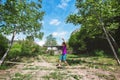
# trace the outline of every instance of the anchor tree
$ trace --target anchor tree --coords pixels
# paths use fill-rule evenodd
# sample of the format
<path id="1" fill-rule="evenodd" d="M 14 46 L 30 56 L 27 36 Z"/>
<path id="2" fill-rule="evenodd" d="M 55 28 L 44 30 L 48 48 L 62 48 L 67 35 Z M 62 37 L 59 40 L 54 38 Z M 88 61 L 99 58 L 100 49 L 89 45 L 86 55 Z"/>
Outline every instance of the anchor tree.
<path id="1" fill-rule="evenodd" d="M 35 0 L 37 1 L 31 0 L 9 0 L 3 1 L 5 0 L 0 0 L 0 12 L 1 10 L 0 15 L 0 33 L 4 35 L 11 35 L 12 37 L 10 41 L 10 43 L 9 47 L 6 51 L 0 62 L 0 66 L 1 65 L 8 53 L 13 43 L 14 39 L 17 33 L 19 35 L 21 33 L 27 36 L 34 36 L 32 37 L 41 39 L 43 35 L 43 32 L 40 31 L 42 27 L 42 21 L 44 14 L 44 12 L 40 9 L 42 8 L 41 3 L 42 5 L 42 0 Z"/>
<path id="2" fill-rule="evenodd" d="M 83 39 L 85 39 L 87 37 L 93 38 L 100 37 L 107 39 L 108 42 L 114 54 L 116 61 L 117 59 L 118 64 L 120 64 L 120 61 L 117 55 L 115 50 L 115 46 L 113 44 L 117 45 L 117 44 L 114 39 L 114 35 L 113 37 L 110 33 L 114 34 L 114 30 L 117 30 L 120 26 L 120 21 L 119 23 L 120 17 L 120 4 L 119 0 L 76 0 L 76 4 L 75 5 L 78 11 L 77 13 L 71 14 L 69 15 L 67 19 L 67 23 L 73 23 L 75 25 L 81 25 L 81 28 L 80 32 L 81 31 L 85 30 L 85 36 L 83 33 L 79 39 L 83 41 Z M 84 36 L 86 37 L 83 37 Z"/>
<path id="3" fill-rule="evenodd" d="M 51 34 L 46 37 L 46 41 L 44 45 L 47 46 L 56 46 L 57 44 L 56 38 Z"/>

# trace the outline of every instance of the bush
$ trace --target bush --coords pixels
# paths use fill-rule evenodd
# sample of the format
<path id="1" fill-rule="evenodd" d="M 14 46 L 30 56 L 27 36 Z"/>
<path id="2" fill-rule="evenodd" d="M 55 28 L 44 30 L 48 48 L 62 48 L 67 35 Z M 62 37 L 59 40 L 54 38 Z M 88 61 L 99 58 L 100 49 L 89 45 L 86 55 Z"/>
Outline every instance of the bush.
<path id="1" fill-rule="evenodd" d="M 10 51 L 7 58 L 11 60 L 17 60 L 17 58 L 20 58 L 21 53 L 21 49 L 22 45 L 20 43 L 16 42 L 15 42 L 10 50 Z"/>
<path id="2" fill-rule="evenodd" d="M 104 53 L 105 54 L 103 50 L 95 50 L 94 53 L 95 56 L 104 57 Z"/>
<path id="3" fill-rule="evenodd" d="M 0 58 L 3 56 L 8 47 L 8 39 L 7 38 L 0 34 Z"/>
<path id="4" fill-rule="evenodd" d="M 39 46 L 32 41 L 29 41 L 27 40 L 23 42 L 22 45 L 21 52 L 22 50 L 21 55 L 21 56 L 25 56 L 28 57 L 33 56 L 37 56 L 40 52 L 41 48 L 40 50 L 40 46 Z"/>
<path id="5" fill-rule="evenodd" d="M 21 61 L 19 60 L 23 57 L 33 57 L 38 55 L 42 53 L 44 53 L 44 49 L 32 41 L 24 40 L 26 41 L 20 41 L 14 42 L 14 43 L 11 49 L 10 50 L 9 55 L 8 53 L 7 59 L 8 59 L 12 61 Z"/>
<path id="6" fill-rule="evenodd" d="M 11 68 L 14 64 L 5 63 L 0 66 L 0 70 L 5 70 Z M 0 79 L 1 79 L 1 78 L 0 77 Z"/>

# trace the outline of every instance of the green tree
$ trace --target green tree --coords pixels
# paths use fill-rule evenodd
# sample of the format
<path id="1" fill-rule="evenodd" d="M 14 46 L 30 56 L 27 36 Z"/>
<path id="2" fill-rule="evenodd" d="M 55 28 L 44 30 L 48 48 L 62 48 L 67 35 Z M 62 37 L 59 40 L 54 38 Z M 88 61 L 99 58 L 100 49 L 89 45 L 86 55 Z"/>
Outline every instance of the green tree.
<path id="1" fill-rule="evenodd" d="M 34 41 L 34 37 L 32 36 L 27 36 L 26 39 L 32 41 Z"/>
<path id="2" fill-rule="evenodd" d="M 41 11 L 42 6 L 41 5 L 42 1 L 41 0 L 37 0 L 37 2 L 36 2 L 33 0 L 6 0 L 4 3 L 4 0 L 1 0 L 0 9 L 1 10 L 0 15 L 0 31 L 2 34 L 11 35 L 12 33 L 12 39 L 11 37 L 10 45 L 4 56 L 2 58 L 0 62 L 1 65 L 7 55 L 13 43 L 14 38 L 16 34 L 22 33 L 28 36 L 33 36 L 35 39 L 35 37 L 41 39 L 43 35 L 42 31 L 41 33 L 40 31 L 42 26 L 42 22 L 41 21 L 43 18 L 44 13 L 45 12 Z"/>
<path id="3" fill-rule="evenodd" d="M 20 59 L 21 51 L 22 46 L 21 42 L 17 41 L 19 42 L 14 42 L 13 45 L 10 50 L 8 56 L 7 54 L 7 59 L 11 61 L 16 61 Z"/>
<path id="4" fill-rule="evenodd" d="M 34 41 L 29 40 L 25 39 L 27 40 L 18 41 L 14 42 L 12 47 L 11 48 L 9 53 L 7 57 L 8 60 L 13 61 L 18 61 L 16 60 L 20 61 L 22 57 L 33 57 L 38 55 L 43 52 L 42 51 L 41 47 L 34 42 Z"/>
<path id="5" fill-rule="evenodd" d="M 86 38 L 87 37 L 86 30 L 85 28 L 82 28 L 79 30 L 72 31 L 74 32 L 72 33 L 70 39 L 69 40 L 69 44 L 73 49 L 74 52 L 77 52 L 86 50 L 86 43 L 84 41 Z M 83 36 L 83 34 L 84 34 L 84 35 Z"/>
<path id="6" fill-rule="evenodd" d="M 34 43 L 34 41 L 33 41 L 26 40 L 22 42 L 21 51 L 20 57 L 21 56 L 30 57 L 33 56 L 31 57 L 38 55 L 40 52 L 40 46 Z"/>
<path id="7" fill-rule="evenodd" d="M 119 0 L 77 0 L 76 5 L 77 10 L 78 8 L 78 13 L 69 15 L 67 21 L 68 22 L 72 23 L 76 25 L 82 25 L 80 26 L 86 28 L 86 32 L 88 37 L 92 37 L 93 38 L 97 36 L 95 35 L 101 34 L 101 37 L 103 34 L 107 40 L 111 48 L 118 63 L 119 65 L 120 63 L 120 61 L 117 56 L 114 48 L 113 44 L 110 39 L 111 38 L 114 43 L 116 43 L 114 39 L 111 35 L 110 32 L 114 31 L 113 30 L 118 28 L 119 23 L 114 21 L 110 21 L 108 20 L 117 16 L 118 17 L 120 17 L 120 4 Z"/>
<path id="8" fill-rule="evenodd" d="M 46 37 L 46 41 L 44 45 L 47 46 L 53 46 L 57 45 L 56 37 L 55 39 L 51 33 L 50 35 Z"/>

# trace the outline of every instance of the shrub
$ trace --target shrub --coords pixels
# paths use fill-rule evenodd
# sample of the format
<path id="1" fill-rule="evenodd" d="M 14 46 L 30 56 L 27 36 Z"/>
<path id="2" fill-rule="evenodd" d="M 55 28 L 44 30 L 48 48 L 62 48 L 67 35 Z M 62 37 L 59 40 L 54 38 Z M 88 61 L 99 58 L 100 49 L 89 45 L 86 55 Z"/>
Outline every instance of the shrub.
<path id="1" fill-rule="evenodd" d="M 20 41 L 14 42 L 14 43 L 11 49 L 10 50 L 10 51 L 7 57 L 9 60 L 16 61 L 16 60 L 18 61 L 21 59 L 19 58 L 26 57 L 33 57 L 38 55 L 42 53 L 43 53 L 42 48 L 38 45 L 36 44 L 32 41 L 24 40 L 26 41 Z"/>
<path id="2" fill-rule="evenodd" d="M 103 50 L 95 50 L 94 53 L 95 56 L 103 57 L 105 53 L 104 52 Z"/>
<path id="3" fill-rule="evenodd" d="M 5 70 L 11 68 L 14 64 L 5 63 L 0 66 L 0 70 Z M 0 77 L 0 79 L 1 79 L 1 78 Z"/>
<path id="4" fill-rule="evenodd" d="M 40 46 L 39 46 L 32 41 L 29 41 L 27 40 L 23 42 L 22 45 L 22 49 L 21 47 L 22 53 L 21 51 L 21 56 L 27 56 L 25 57 L 35 56 L 39 54 L 41 49 L 40 50 Z"/>
<path id="5" fill-rule="evenodd" d="M 2 57 L 8 47 L 8 39 L 2 35 L 0 33 L 0 57 Z"/>
<path id="6" fill-rule="evenodd" d="M 13 60 L 17 60 L 17 58 L 20 58 L 21 53 L 21 49 L 22 45 L 20 44 L 21 43 L 15 42 L 10 50 L 10 51 L 8 55 L 8 59 Z"/>

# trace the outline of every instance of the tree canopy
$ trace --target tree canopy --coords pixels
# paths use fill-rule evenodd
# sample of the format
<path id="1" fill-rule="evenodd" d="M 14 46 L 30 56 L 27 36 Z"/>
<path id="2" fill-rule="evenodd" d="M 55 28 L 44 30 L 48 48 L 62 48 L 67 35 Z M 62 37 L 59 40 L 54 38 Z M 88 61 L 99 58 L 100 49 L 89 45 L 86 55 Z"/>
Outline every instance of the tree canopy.
<path id="1" fill-rule="evenodd" d="M 15 37 L 17 33 L 18 34 L 20 34 L 21 33 L 27 36 L 30 36 L 34 38 L 38 38 L 41 39 L 43 35 L 43 32 L 40 31 L 42 27 L 42 21 L 44 14 L 45 13 L 41 10 L 42 6 L 41 7 L 42 0 L 35 0 L 37 1 L 31 0 L 9 0 L 3 1 L 5 0 L 0 0 L 1 4 L 0 2 L 0 12 L 1 10 L 0 15 L 0 33 L 6 35 L 11 35 L 12 33 L 12 36 L 9 47 L 6 51 L 0 62 L 0 66 L 1 65 L 11 48 Z"/>
<path id="2" fill-rule="evenodd" d="M 67 23 L 73 23 L 75 25 L 81 25 L 80 31 L 79 34 L 77 32 L 75 36 L 79 39 L 78 41 L 76 40 L 80 45 L 78 48 L 82 47 L 80 46 L 84 47 L 87 43 L 86 39 L 90 38 L 95 39 L 93 38 L 98 39 L 98 38 L 105 39 L 107 40 L 113 52 L 115 57 L 119 64 L 120 64 L 120 62 L 116 54 L 115 47 L 115 45 L 118 45 L 116 44 L 120 42 L 115 43 L 117 42 L 113 39 L 117 36 L 118 38 L 118 35 L 115 35 L 115 30 L 118 30 L 120 26 L 120 21 L 119 23 L 120 17 L 120 1 L 118 0 L 76 0 L 76 4 L 75 5 L 78 11 L 79 12 L 69 15 L 67 19 Z M 70 43 L 71 45 L 71 41 L 73 37 L 73 35 L 72 35 L 70 39 L 69 45 Z M 82 32 L 85 32 L 83 35 Z M 80 36 L 77 36 L 78 35 Z"/>
<path id="3" fill-rule="evenodd" d="M 56 37 L 55 39 L 51 33 L 50 35 L 49 35 L 46 37 L 46 41 L 44 45 L 47 46 L 56 46 L 57 44 Z"/>
<path id="4" fill-rule="evenodd" d="M 76 3 L 76 7 L 78 11 L 77 13 L 72 14 L 68 16 L 67 21 L 69 23 L 73 23 L 75 25 L 79 25 L 81 26 L 80 30 L 80 34 L 78 35 L 82 35 L 79 37 L 80 41 L 81 41 L 87 37 L 92 38 L 98 37 L 103 38 L 105 38 L 105 34 L 103 32 L 102 25 L 104 25 L 107 30 L 108 33 L 114 34 L 113 38 L 114 37 L 117 35 L 115 35 L 115 31 L 113 30 L 117 30 L 120 26 L 120 21 L 119 23 L 120 15 L 120 7 L 119 3 L 120 4 L 119 0 L 111 0 L 113 1 L 109 0 L 77 0 Z M 79 33 L 75 33 L 77 34 Z M 83 32 L 85 33 L 82 33 Z"/>
<path id="5" fill-rule="evenodd" d="M 37 0 L 37 2 L 33 1 L 35 0 L 28 1 L 30 0 L 7 0 L 1 4 L 0 7 L 1 12 L 0 13 L 0 32 L 4 34 L 10 35 L 11 34 L 12 34 L 15 30 L 17 34 L 21 33 L 21 32 L 26 35 L 31 36 L 37 37 L 38 38 L 42 38 L 43 34 L 44 33 L 40 32 L 40 30 L 42 27 L 42 22 L 41 22 L 43 18 L 44 13 L 45 12 L 41 11 L 42 6 L 41 5 L 41 0 Z M 0 0 L 3 1 L 5 0 Z"/>

